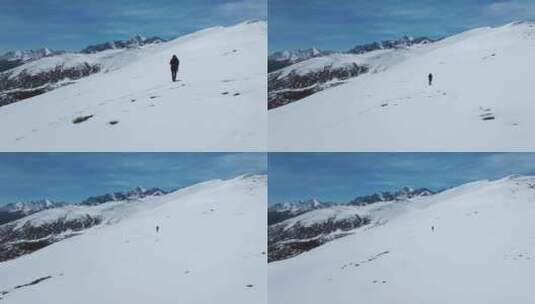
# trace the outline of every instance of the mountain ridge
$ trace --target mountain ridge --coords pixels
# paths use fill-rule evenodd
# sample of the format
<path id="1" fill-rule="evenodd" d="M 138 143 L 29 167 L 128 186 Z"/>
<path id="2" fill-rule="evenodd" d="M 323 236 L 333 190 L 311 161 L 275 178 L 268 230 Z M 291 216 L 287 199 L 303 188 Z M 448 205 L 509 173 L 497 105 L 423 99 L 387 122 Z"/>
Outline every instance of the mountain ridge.
<path id="1" fill-rule="evenodd" d="M 47 199 L 20 201 L 6 204 L 0 207 L 0 225 L 8 223 L 38 212 L 45 210 L 64 207 L 68 205 L 77 206 L 94 206 L 115 201 L 127 201 L 143 199 L 143 198 L 151 196 L 159 196 L 167 194 L 168 192 L 156 187 L 146 189 L 140 186 L 138 186 L 130 190 L 105 193 L 89 197 L 78 202 L 53 201 Z"/>

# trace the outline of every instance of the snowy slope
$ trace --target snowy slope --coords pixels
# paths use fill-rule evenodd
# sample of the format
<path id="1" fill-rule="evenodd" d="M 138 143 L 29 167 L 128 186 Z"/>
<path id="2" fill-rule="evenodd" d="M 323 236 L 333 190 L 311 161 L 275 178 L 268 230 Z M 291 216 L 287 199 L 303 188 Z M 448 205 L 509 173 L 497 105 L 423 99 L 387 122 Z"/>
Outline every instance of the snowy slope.
<path id="1" fill-rule="evenodd" d="M 0 290 L 9 292 L 0 296 L 8 303 L 36 303 L 46 299 L 47 303 L 250 303 L 266 303 L 266 219 L 266 176 L 248 176 L 225 181 L 212 181 L 200 184 L 136 204 L 135 210 L 120 208 L 120 202 L 109 203 L 116 207 L 114 212 L 107 212 L 116 220 L 89 229 L 81 235 L 61 241 L 31 254 L 0 264 Z M 160 232 L 156 234 L 155 225 L 160 225 Z M 14 287 L 35 282 L 35 284 L 16 288 Z M 105 204 L 94 208 L 104 208 Z"/>
<path id="2" fill-rule="evenodd" d="M 535 269 L 535 236 L 532 219 L 535 215 L 535 177 L 520 177 L 516 176 L 494 181 L 483 181 L 471 183 L 428 197 L 412 202 L 397 203 L 395 208 L 387 208 L 386 204 L 380 213 L 372 212 L 368 215 L 374 219 L 372 223 L 356 230 L 355 234 L 334 241 L 290 259 L 269 264 L 268 277 L 270 303 L 279 304 L 304 303 L 344 303 L 354 301 L 365 303 L 483 303 L 534 303 L 535 296 L 532 292 L 532 280 Z"/>
<path id="3" fill-rule="evenodd" d="M 265 150 L 267 118 L 265 109 L 266 91 L 266 22 L 248 22 L 229 27 L 215 27 L 184 36 L 168 42 L 131 49 L 106 51 L 95 54 L 67 54 L 44 58 L 9 71 L 14 75 L 26 69 L 27 73 L 36 73 L 59 63 L 75 67 L 86 62 L 101 65 L 101 72 L 79 80 L 74 84 L 0 108 L 0 129 L 9 130 L 0 133 L 0 149 L 7 151 L 21 150 L 30 151 L 147 151 L 151 150 L 212 151 L 256 151 Z M 172 84 L 168 61 L 174 53 L 181 61 L 178 82 Z M 74 125 L 73 120 L 79 117 L 90 117 L 85 121 Z"/>
<path id="4" fill-rule="evenodd" d="M 269 146 L 272 151 L 290 150 L 335 151 L 367 151 L 448 150 L 523 150 L 535 148 L 535 143 L 531 139 L 535 124 L 531 116 L 535 109 L 535 104 L 532 99 L 531 63 L 535 62 L 535 23 L 514 23 L 496 28 L 480 28 L 453 36 L 431 44 L 419 45 L 407 49 L 388 51 L 387 57 L 375 57 L 371 62 L 374 73 L 368 73 L 350 80 L 346 84 L 317 93 L 302 100 L 270 111 L 269 118 Z M 435 77 L 433 86 L 427 86 L 427 73 L 433 73 Z M 362 60 L 364 64 L 371 61 Z"/>

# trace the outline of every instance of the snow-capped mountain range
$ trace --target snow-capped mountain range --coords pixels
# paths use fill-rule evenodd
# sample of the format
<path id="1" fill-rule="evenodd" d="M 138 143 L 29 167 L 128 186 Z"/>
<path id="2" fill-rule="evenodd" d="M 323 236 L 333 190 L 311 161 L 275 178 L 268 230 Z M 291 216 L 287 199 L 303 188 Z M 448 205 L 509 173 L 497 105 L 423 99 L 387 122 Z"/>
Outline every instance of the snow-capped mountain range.
<path id="1" fill-rule="evenodd" d="M 67 203 L 61 202 L 57 202 L 51 201 L 47 199 L 42 199 L 44 200 L 28 201 L 18 202 L 14 203 L 10 203 L 0 207 L 0 212 L 18 212 L 22 213 L 26 215 L 43 210 L 62 206 Z"/>
<path id="2" fill-rule="evenodd" d="M 102 195 L 87 198 L 78 204 L 82 205 L 86 205 L 93 206 L 113 201 L 122 201 L 137 200 L 142 199 L 146 197 L 153 196 L 161 196 L 169 193 L 159 188 L 154 188 L 146 189 L 140 186 L 139 186 L 134 189 L 126 192 L 119 192 L 109 193 Z"/>
<path id="3" fill-rule="evenodd" d="M 326 51 L 320 50 L 316 48 L 311 48 L 309 49 L 288 50 L 272 53 L 268 58 L 268 73 L 274 71 L 278 70 L 291 65 L 308 59 L 326 55 L 333 53 L 330 51 Z"/>
<path id="4" fill-rule="evenodd" d="M 400 49 L 407 48 L 413 45 L 425 44 L 432 43 L 439 40 L 423 37 L 418 37 L 404 36 L 400 38 L 392 40 L 387 40 L 379 42 L 375 42 L 367 44 L 358 45 L 349 50 L 348 53 L 359 54 L 363 54 L 369 52 L 378 50 L 393 49 Z"/>
<path id="5" fill-rule="evenodd" d="M 378 68 L 373 65 L 380 53 L 381 57 L 392 56 L 394 51 L 404 51 L 413 46 L 421 46 L 435 42 L 435 40 L 425 37 L 414 38 L 407 36 L 398 39 L 359 45 L 346 52 L 321 51 L 315 48 L 307 50 L 285 51 L 274 53 L 268 59 L 269 66 L 268 87 L 268 108 L 273 109 L 299 100 L 329 88 L 344 84 L 346 80 L 353 78 L 371 71 L 375 72 Z"/>
<path id="6" fill-rule="evenodd" d="M 101 43 L 100 44 L 90 45 L 77 52 L 71 52 L 74 53 L 87 53 L 85 54 L 95 53 L 111 49 L 134 48 L 143 46 L 147 44 L 160 43 L 168 41 L 156 36 L 147 38 L 141 35 L 135 35 L 128 39 L 124 40 L 119 40 Z M 27 50 L 21 50 L 9 51 L 1 55 L 0 56 L 0 61 L 19 61 L 20 65 L 29 61 L 36 60 L 46 57 L 60 55 L 68 52 L 67 51 L 61 50 L 56 50 L 48 48 L 39 48 L 41 49 Z"/>
<path id="7" fill-rule="evenodd" d="M 387 191 L 375 193 L 369 195 L 359 196 L 347 202 L 326 202 L 316 199 L 279 202 L 268 207 L 268 212 L 273 217 L 268 219 L 270 223 L 275 223 L 281 221 L 280 219 L 294 217 L 312 210 L 326 208 L 341 205 L 364 205 L 387 201 L 400 201 L 413 198 L 427 196 L 437 193 L 426 188 L 418 188 L 416 189 L 406 186 L 394 191 Z"/>
<path id="8" fill-rule="evenodd" d="M 10 51 L 0 56 L 0 61 L 4 60 L 7 61 L 19 61 L 26 62 L 32 60 L 36 60 L 44 57 L 53 56 L 65 53 L 65 51 L 59 50 L 54 50 L 47 48 L 40 48 L 42 49 L 30 50 L 22 50 Z"/>
<path id="9" fill-rule="evenodd" d="M 391 192 L 386 191 L 358 197 L 347 202 L 342 203 L 328 202 L 323 202 L 316 199 L 278 203 L 268 207 L 268 220 L 269 228 L 268 233 L 269 261 L 275 261 L 289 258 L 310 250 L 327 242 L 350 234 L 352 230 L 370 223 L 369 213 L 376 213 L 372 210 L 382 210 L 385 206 L 415 201 L 425 197 L 431 196 L 438 193 L 425 188 L 402 187 L 401 189 Z"/>
<path id="10" fill-rule="evenodd" d="M 136 35 L 126 40 L 120 40 L 103 43 L 89 46 L 85 48 L 79 52 L 87 54 L 92 54 L 103 51 L 113 49 L 136 48 L 149 44 L 156 44 L 166 42 L 167 40 L 161 38 L 156 36 L 147 38 L 141 35 Z"/>
<path id="11" fill-rule="evenodd" d="M 334 54 L 362 54 L 373 51 L 391 49 L 400 49 L 409 47 L 416 44 L 425 44 L 435 42 L 437 40 L 426 37 L 418 37 L 404 36 L 398 39 L 386 40 L 379 42 L 374 42 L 367 44 L 357 45 L 348 51 L 342 52 L 338 52 L 327 50 L 321 50 L 317 48 L 286 50 L 274 52 L 268 58 L 268 72 L 270 73 L 300 62 L 313 58 Z"/>
<path id="12" fill-rule="evenodd" d="M 92 60 L 82 54 L 94 54 L 110 50 L 139 48 L 146 45 L 155 44 L 166 42 L 166 40 L 156 37 L 146 38 L 140 35 L 137 35 L 126 40 L 120 40 L 93 45 L 87 47 L 78 52 L 57 51 L 46 48 L 35 50 L 14 51 L 8 52 L 0 57 L 0 106 L 16 102 L 20 100 L 35 96 L 56 88 L 58 83 L 66 79 L 70 81 L 79 79 L 101 71 L 100 60 Z M 54 57 L 48 61 L 47 66 L 43 66 L 41 62 L 33 64 L 33 71 L 30 63 L 46 57 L 47 58 Z M 12 69 L 20 67 L 18 71 L 10 72 Z M 109 56 L 107 53 L 104 57 Z"/>
<path id="13" fill-rule="evenodd" d="M 416 189 L 409 187 L 404 187 L 394 192 L 381 192 L 370 195 L 362 196 L 356 198 L 352 200 L 347 204 L 351 205 L 355 205 L 359 206 L 371 204 L 378 202 L 391 201 L 400 201 L 414 198 L 419 197 L 429 196 L 435 194 L 435 192 L 426 188 L 420 188 Z"/>
<path id="14" fill-rule="evenodd" d="M 322 51 L 316 48 L 306 49 L 288 50 L 276 52 L 269 56 L 269 59 L 276 61 L 290 61 L 294 63 L 298 61 L 305 60 L 314 57 L 322 55 L 323 53 Z"/>
<path id="15" fill-rule="evenodd" d="M 278 232 L 285 230 L 304 233 L 307 238 L 297 247 L 298 240 L 286 241 L 293 244 L 293 249 L 300 249 L 331 236 L 327 245 L 319 246 L 290 258 L 269 263 L 268 280 L 271 301 L 275 303 L 342 303 L 358 295 L 359 301 L 383 304 L 390 303 L 432 303 L 445 304 L 469 298 L 471 303 L 500 303 L 502 298 L 521 303 L 535 302 L 530 279 L 535 268 L 535 238 L 532 219 L 535 214 L 535 176 L 511 176 L 496 180 L 485 180 L 468 183 L 432 195 L 395 202 L 380 202 L 368 205 L 339 207 L 335 210 L 319 209 L 290 220 L 277 224 Z M 326 235 L 313 233 L 313 227 L 331 227 L 345 219 L 346 224 Z M 349 225 L 356 217 L 369 219 L 367 224 L 353 227 Z"/>
<path id="16" fill-rule="evenodd" d="M 160 196 L 169 193 L 159 188 L 146 189 L 140 186 L 139 186 L 134 189 L 124 192 L 116 192 L 90 197 L 80 202 L 74 203 L 52 201 L 47 199 L 31 201 L 22 201 L 6 204 L 0 207 L 0 225 L 7 223 L 44 210 L 64 207 L 68 205 L 81 205 L 94 206 L 115 201 L 130 201 L 139 200 L 147 197 Z"/>
<path id="17" fill-rule="evenodd" d="M 62 50 L 53 50 L 48 48 L 44 48 L 32 50 L 22 50 L 10 51 L 0 56 L 0 73 L 23 65 L 31 61 L 38 60 L 42 58 L 60 55 L 68 53 L 75 54 L 79 53 L 86 54 L 93 54 L 104 51 L 115 49 L 138 48 L 150 44 L 154 44 L 166 42 L 167 40 L 155 36 L 147 38 L 141 35 L 137 35 L 125 40 L 119 40 L 92 45 L 87 46 L 78 52 L 70 52 Z M 57 78 L 65 78 L 70 77 L 73 75 L 58 75 Z M 42 84 L 34 83 L 34 86 L 41 86 Z M 7 104 L 6 99 L 2 103 Z M 14 98 L 13 101 L 17 101 Z M 52 78 L 50 81 L 53 82 Z"/>
<path id="18" fill-rule="evenodd" d="M 67 53 L 34 60 L 0 73 L 0 106 L 0 125 L 0 129 L 12 131 L 0 133 L 0 148 L 5 151 L 129 151 L 152 150 L 225 151 L 233 150 L 265 151 L 267 122 L 265 110 L 266 89 L 267 25 L 264 21 L 250 21 L 227 27 L 212 27 L 165 42 L 138 37 L 122 43 L 117 42 L 92 47 L 84 53 Z M 172 83 L 168 60 L 175 54 L 180 58 L 179 80 Z M 167 140 L 178 137 L 182 140 Z"/>
<path id="19" fill-rule="evenodd" d="M 37 60 L 45 57 L 59 55 L 65 53 L 64 51 L 53 50 L 46 48 L 34 50 L 25 50 L 11 51 L 4 54 L 0 56 L 0 73 L 7 70 L 11 69 L 24 64 L 33 60 Z"/>
<path id="20" fill-rule="evenodd" d="M 337 204 L 332 202 L 325 202 L 315 199 L 307 199 L 309 200 L 295 201 L 290 201 L 278 203 L 273 205 L 268 208 L 268 221 L 269 225 L 274 224 L 289 218 L 294 217 L 301 214 L 315 209 L 324 208 Z"/>
<path id="21" fill-rule="evenodd" d="M 78 203 L 53 202 L 49 200 L 45 200 L 11 203 L 0 208 L 0 262 L 18 257 L 40 249 L 69 237 L 78 235 L 82 231 L 89 228 L 107 221 L 116 220 L 118 210 L 123 214 L 127 214 L 145 201 L 155 199 L 168 193 L 158 188 L 146 189 L 139 186 L 132 190 L 124 192 L 116 192 L 90 197 Z"/>
<path id="22" fill-rule="evenodd" d="M 60 304 L 78 303 L 82 304 L 122 302 L 133 303 L 147 303 L 155 301 L 159 303 L 192 303 L 207 304 L 216 302 L 231 303 L 265 303 L 267 297 L 265 211 L 267 192 L 267 177 L 254 175 L 225 180 L 214 180 L 201 183 L 162 195 L 150 196 L 134 201 L 112 201 L 94 206 L 84 205 L 72 205 L 45 210 L 0 226 L 0 259 L 6 262 L 0 262 L 0 300 L 12 303 L 34 303 L 43 300 Z M 102 292 L 111 286 L 114 292 Z"/>

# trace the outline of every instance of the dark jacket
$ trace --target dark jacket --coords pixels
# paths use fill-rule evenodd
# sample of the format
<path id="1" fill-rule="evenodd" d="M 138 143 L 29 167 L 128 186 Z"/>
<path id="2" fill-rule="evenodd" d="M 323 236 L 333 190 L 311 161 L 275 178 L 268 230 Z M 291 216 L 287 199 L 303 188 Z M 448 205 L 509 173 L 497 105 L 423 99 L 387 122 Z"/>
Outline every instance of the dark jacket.
<path id="1" fill-rule="evenodd" d="M 178 70 L 179 62 L 178 58 L 175 56 L 174 55 L 170 62 L 171 68 L 173 70 Z"/>

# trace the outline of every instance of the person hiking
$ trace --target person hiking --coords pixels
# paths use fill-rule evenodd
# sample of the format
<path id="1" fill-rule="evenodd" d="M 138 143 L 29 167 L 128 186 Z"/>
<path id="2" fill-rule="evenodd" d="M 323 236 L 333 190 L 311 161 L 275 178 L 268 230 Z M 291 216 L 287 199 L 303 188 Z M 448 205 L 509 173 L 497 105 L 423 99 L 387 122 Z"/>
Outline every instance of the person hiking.
<path id="1" fill-rule="evenodd" d="M 434 232 L 435 228 L 436 227 L 432 226 L 431 227 L 432 232 Z"/>
<path id="2" fill-rule="evenodd" d="M 179 60 L 176 55 L 173 55 L 172 60 L 171 58 L 170 62 L 172 77 L 172 81 L 175 82 L 179 66 Z"/>
<path id="3" fill-rule="evenodd" d="M 433 85 L 432 84 L 433 78 L 433 74 L 431 73 L 429 73 L 428 78 L 429 86 Z"/>
<path id="4" fill-rule="evenodd" d="M 157 234 L 159 231 L 159 226 L 157 224 L 156 229 Z"/>

